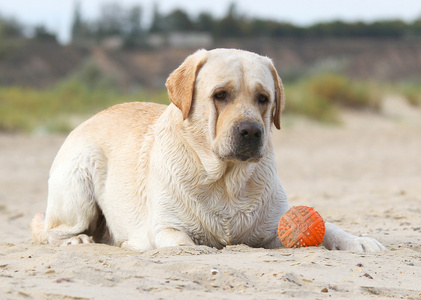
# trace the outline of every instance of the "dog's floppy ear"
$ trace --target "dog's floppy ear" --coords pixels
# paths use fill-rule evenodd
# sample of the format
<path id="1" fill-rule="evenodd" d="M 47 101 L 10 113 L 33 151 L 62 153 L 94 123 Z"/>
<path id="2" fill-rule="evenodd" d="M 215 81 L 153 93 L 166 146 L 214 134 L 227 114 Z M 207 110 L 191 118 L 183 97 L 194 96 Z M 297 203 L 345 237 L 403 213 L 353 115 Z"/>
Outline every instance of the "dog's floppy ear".
<path id="1" fill-rule="evenodd" d="M 275 105 L 272 114 L 273 121 L 276 128 L 279 129 L 281 128 L 280 121 L 281 113 L 284 107 L 285 103 L 285 99 L 284 90 L 281 79 L 280 78 L 275 68 L 271 62 L 270 64 L 270 68 L 274 79 L 275 85 Z"/>
<path id="2" fill-rule="evenodd" d="M 166 86 L 168 90 L 169 97 L 172 103 L 180 109 L 183 115 L 183 120 L 187 119 L 192 103 L 196 76 L 198 72 L 201 67 L 206 61 L 208 55 L 206 50 L 198 50 L 193 54 L 186 58 L 184 62 L 175 70 L 171 73 L 166 82 Z"/>

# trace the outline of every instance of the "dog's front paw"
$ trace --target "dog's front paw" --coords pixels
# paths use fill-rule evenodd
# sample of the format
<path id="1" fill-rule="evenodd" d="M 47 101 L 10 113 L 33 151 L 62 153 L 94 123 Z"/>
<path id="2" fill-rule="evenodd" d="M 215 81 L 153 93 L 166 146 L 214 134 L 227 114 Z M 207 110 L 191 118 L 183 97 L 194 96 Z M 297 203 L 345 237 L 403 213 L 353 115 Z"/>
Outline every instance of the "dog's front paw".
<path id="1" fill-rule="evenodd" d="M 195 246 L 195 244 L 191 238 L 184 232 L 183 231 L 172 228 L 166 228 L 161 230 L 155 234 L 155 247 L 158 248 L 180 246 Z"/>
<path id="2" fill-rule="evenodd" d="M 74 236 L 62 242 L 61 246 L 77 245 L 82 244 L 87 244 L 94 243 L 93 238 L 84 234 L 81 234 L 77 236 Z"/>
<path id="3" fill-rule="evenodd" d="M 351 236 L 344 239 L 340 239 L 335 241 L 332 245 L 326 245 L 327 248 L 333 250 L 341 250 L 357 252 L 374 252 L 388 250 L 381 243 L 374 239 L 366 237 L 361 237 Z"/>
<path id="4" fill-rule="evenodd" d="M 347 233 L 334 225 L 330 223 L 326 222 L 326 231 L 324 239 L 323 244 L 327 249 L 332 250 L 341 250 L 357 252 L 374 252 L 388 250 L 381 243 L 374 239 L 366 237 L 358 237 Z"/>

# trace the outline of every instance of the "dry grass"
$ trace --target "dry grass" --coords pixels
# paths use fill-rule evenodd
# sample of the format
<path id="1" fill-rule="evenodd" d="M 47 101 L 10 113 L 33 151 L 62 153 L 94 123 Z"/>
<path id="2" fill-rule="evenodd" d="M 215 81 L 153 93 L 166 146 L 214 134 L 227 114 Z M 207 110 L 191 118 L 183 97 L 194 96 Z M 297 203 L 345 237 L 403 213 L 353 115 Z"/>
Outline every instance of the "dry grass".
<path id="1" fill-rule="evenodd" d="M 168 99 L 165 92 L 160 91 L 158 92 L 140 91 L 133 93 L 121 92 L 113 80 L 114 79 L 101 75 L 96 68 L 88 63 L 84 68 L 65 81 L 52 88 L 43 90 L 38 90 L 30 88 L 14 87 L 4 87 L 0 88 L 0 130 L 12 132 L 16 131 L 25 132 L 68 132 L 75 127 L 74 121 L 75 116 L 86 115 L 91 115 L 112 105 L 123 102 L 152 100 L 159 103 L 168 103 Z"/>
<path id="2" fill-rule="evenodd" d="M 341 75 L 331 74 L 323 74 L 295 82 L 286 86 L 287 107 L 286 112 L 288 113 L 304 115 L 317 120 L 325 122 L 339 122 L 340 118 L 339 112 L 341 107 L 357 109 L 363 109 L 378 110 L 381 105 L 381 96 L 378 88 L 376 84 L 353 80 Z"/>
<path id="3" fill-rule="evenodd" d="M 40 90 L 17 87 L 6 87 L 0 88 L 0 130 L 5 131 L 38 132 L 68 132 L 76 126 L 75 118 L 79 120 L 117 103 L 145 100 L 168 104 L 169 101 L 165 90 L 151 92 L 147 91 L 128 93 L 119 90 L 114 80 L 99 73 L 95 66 L 87 64 L 84 68 L 70 78 L 50 89 Z M 287 101 L 286 114 L 291 115 L 302 115 L 315 120 L 328 123 L 340 123 L 340 107 L 377 110 L 381 104 L 378 85 L 352 80 L 344 76 L 332 74 L 325 74 L 285 84 L 285 89 Z M 401 89 L 412 103 L 420 104 L 420 97 L 419 88 Z"/>
<path id="4" fill-rule="evenodd" d="M 409 103 L 414 106 L 421 106 L 421 83 L 414 82 L 410 82 L 408 83 L 404 83 L 400 85 L 398 91 L 402 96 L 406 98 Z"/>

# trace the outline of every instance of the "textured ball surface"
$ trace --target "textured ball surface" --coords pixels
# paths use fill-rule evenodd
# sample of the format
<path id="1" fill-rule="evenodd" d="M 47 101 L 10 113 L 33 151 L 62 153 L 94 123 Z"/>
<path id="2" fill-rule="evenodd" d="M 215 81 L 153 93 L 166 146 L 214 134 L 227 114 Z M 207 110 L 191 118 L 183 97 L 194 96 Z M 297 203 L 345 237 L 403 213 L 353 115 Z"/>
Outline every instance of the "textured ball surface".
<path id="1" fill-rule="evenodd" d="M 278 237 L 284 246 L 288 248 L 294 248 L 314 246 L 320 245 L 323 240 L 325 232 L 325 224 L 323 219 L 318 212 L 311 207 L 303 206 L 294 206 L 281 217 L 278 226 Z"/>

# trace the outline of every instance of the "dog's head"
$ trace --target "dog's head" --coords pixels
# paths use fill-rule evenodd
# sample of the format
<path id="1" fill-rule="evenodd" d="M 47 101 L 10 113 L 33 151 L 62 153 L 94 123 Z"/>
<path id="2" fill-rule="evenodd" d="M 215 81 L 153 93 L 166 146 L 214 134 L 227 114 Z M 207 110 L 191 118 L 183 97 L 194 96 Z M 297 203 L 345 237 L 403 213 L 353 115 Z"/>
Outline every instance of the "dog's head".
<path id="1" fill-rule="evenodd" d="M 280 130 L 280 117 L 285 101 L 282 83 L 270 59 L 246 51 L 231 49 L 216 49 L 210 51 L 200 50 L 187 58 L 169 77 L 166 83 L 170 99 L 174 105 L 180 109 L 184 120 L 197 127 L 207 135 L 207 141 L 215 154 L 223 160 L 234 160 L 256 162 L 267 153 L 271 123 Z"/>

